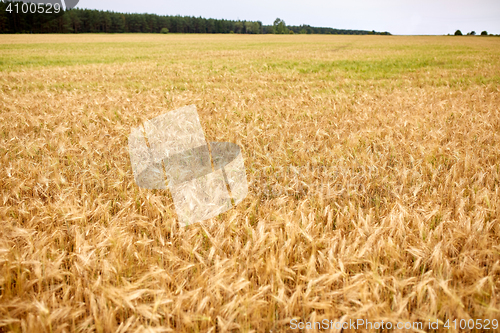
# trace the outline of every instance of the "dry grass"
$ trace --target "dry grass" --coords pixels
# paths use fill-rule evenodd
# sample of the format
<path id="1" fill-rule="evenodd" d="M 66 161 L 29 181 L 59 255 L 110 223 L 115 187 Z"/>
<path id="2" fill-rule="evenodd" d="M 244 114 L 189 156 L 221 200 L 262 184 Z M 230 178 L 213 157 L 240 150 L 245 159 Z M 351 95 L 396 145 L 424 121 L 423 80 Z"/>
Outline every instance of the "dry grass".
<path id="1" fill-rule="evenodd" d="M 0 332 L 142 332 L 270 332 L 290 332 L 290 320 L 311 321 L 366 318 L 372 321 L 415 321 L 500 318 L 500 39 L 467 37 L 142 35 L 0 36 Z M 238 207 L 209 221 L 184 228 L 177 227 L 174 207 L 167 191 L 140 190 L 134 183 L 127 148 L 127 135 L 142 121 L 187 104 L 196 104 L 208 140 L 236 142 L 243 147 L 251 193 Z"/>

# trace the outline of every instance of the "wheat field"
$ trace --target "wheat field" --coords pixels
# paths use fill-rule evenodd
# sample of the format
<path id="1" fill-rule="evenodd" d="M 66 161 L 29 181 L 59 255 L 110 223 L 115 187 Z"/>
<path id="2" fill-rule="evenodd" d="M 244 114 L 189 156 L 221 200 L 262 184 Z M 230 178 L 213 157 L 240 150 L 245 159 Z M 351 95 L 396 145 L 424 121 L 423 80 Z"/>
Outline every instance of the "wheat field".
<path id="1" fill-rule="evenodd" d="M 343 332 L 366 331 L 465 331 L 457 327 L 445 328 L 447 320 L 494 320 L 500 317 L 500 40 L 495 37 L 271 35 L 0 35 L 0 332 L 341 332 L 336 328 L 295 329 L 290 322 L 350 321 L 421 322 L 424 326 L 401 329 L 343 328 Z M 242 147 L 249 185 L 249 196 L 235 208 L 212 219 L 185 227 L 179 226 L 172 199 L 168 190 L 145 190 L 135 185 L 126 142 L 131 130 L 149 118 L 195 103 L 208 141 L 230 141 Z M 428 325 L 438 320 L 438 330 Z"/>

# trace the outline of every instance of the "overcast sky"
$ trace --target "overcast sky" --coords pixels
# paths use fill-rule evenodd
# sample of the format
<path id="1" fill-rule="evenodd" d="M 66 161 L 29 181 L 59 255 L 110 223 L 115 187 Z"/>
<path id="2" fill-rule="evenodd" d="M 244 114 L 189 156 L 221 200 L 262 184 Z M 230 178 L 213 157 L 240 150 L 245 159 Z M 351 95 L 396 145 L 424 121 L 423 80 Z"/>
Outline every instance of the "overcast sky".
<path id="1" fill-rule="evenodd" d="M 287 25 L 296 25 L 307 24 L 315 26 L 349 29 L 388 31 L 394 34 L 411 34 L 434 35 L 453 33 L 459 28 L 464 34 L 473 30 L 479 33 L 485 29 L 489 33 L 500 34 L 500 0 L 341 0 L 286 0 L 180 0 L 139 0 L 81 0 L 76 8 L 83 8 L 135 13 L 153 13 L 165 15 L 201 16 L 207 18 L 218 18 L 222 19 L 262 21 L 264 25 L 269 25 L 278 17 L 284 20 Z"/>

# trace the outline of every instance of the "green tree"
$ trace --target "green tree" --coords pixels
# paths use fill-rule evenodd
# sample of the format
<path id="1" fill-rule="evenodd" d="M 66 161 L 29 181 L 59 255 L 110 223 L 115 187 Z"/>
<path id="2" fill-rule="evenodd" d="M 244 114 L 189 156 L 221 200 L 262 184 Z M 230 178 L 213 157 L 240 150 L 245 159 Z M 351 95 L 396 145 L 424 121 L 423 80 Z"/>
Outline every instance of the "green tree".
<path id="1" fill-rule="evenodd" d="M 8 28 L 8 21 L 7 14 L 8 14 L 5 10 L 6 6 L 4 3 L 0 3 L 0 31 L 5 32 L 9 32 L 7 26 Z"/>
<path id="2" fill-rule="evenodd" d="M 284 21 L 277 17 L 273 24 L 275 34 L 287 34 L 288 32 L 288 30 Z"/>
<path id="3" fill-rule="evenodd" d="M 244 22 L 245 29 L 245 33 L 249 34 L 256 33 L 258 32 L 256 31 L 254 31 L 254 26 L 253 22 L 247 21 Z"/>
<path id="4" fill-rule="evenodd" d="M 112 23 L 112 21 L 109 12 L 105 11 L 107 12 L 102 12 L 102 15 L 101 20 L 104 32 L 108 33 L 110 30 Z"/>
<path id="5" fill-rule="evenodd" d="M 71 31 L 75 33 L 81 32 L 80 31 L 81 23 L 82 23 L 79 17 L 79 13 L 78 9 L 74 9 L 76 10 L 72 10 L 68 11 L 67 15 L 69 16 L 71 23 Z"/>
<path id="6" fill-rule="evenodd" d="M 117 13 L 114 13 L 113 17 L 112 15 L 112 26 L 111 31 L 114 32 L 123 33 L 125 32 L 126 20 L 125 15 Z"/>
<path id="7" fill-rule="evenodd" d="M 215 33 L 215 20 L 213 19 L 208 19 L 206 26 L 207 28 L 207 32 L 210 33 Z"/>
<path id="8" fill-rule="evenodd" d="M 262 23 L 259 21 L 253 23 L 253 27 L 252 29 L 255 34 L 260 34 L 262 31 Z"/>
<path id="9" fill-rule="evenodd" d="M 161 33 L 164 34 L 168 34 L 169 30 L 169 29 L 165 27 L 161 29 Z"/>
<path id="10" fill-rule="evenodd" d="M 487 31 L 482 31 L 481 34 L 481 36 L 487 36 L 488 35 Z"/>
<path id="11" fill-rule="evenodd" d="M 240 21 L 236 21 L 234 25 L 234 29 L 235 33 L 242 33 L 243 31 L 243 23 Z"/>
<path id="12" fill-rule="evenodd" d="M 456 36 L 462 36 L 463 35 L 461 31 L 459 30 L 455 30 L 457 31 L 453 34 Z"/>

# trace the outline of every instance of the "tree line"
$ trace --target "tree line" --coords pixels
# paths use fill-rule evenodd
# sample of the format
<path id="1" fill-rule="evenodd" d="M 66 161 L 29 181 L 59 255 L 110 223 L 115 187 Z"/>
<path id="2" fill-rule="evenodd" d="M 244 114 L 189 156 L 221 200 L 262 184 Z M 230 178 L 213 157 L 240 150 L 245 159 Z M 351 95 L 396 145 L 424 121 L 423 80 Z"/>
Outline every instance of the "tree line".
<path id="1" fill-rule="evenodd" d="M 259 21 L 241 21 L 184 16 L 176 16 L 149 14 L 141 14 L 123 13 L 85 9 L 75 9 L 48 14 L 28 11 L 24 13 L 20 10 L 7 11 L 9 2 L 0 2 L 0 33 L 169 33 L 237 33 L 241 34 L 292 33 L 319 34 L 390 34 L 372 31 L 335 29 L 331 28 L 313 27 L 308 25 L 296 26 L 287 26 L 280 18 L 272 25 L 264 25 Z"/>
<path id="2" fill-rule="evenodd" d="M 492 34 L 488 34 L 488 32 L 486 31 L 482 31 L 480 35 L 483 36 L 496 36 Z M 454 34 L 456 36 L 461 36 L 463 35 L 461 31 L 460 30 L 456 30 Z M 476 34 L 475 30 L 470 32 L 469 32 L 465 35 L 471 36 L 475 36 Z M 495 35 L 498 36 L 500 35 Z"/>
<path id="3" fill-rule="evenodd" d="M 264 26 L 263 33 L 288 34 L 338 34 L 361 35 L 371 35 L 375 34 L 380 35 L 392 35 L 388 32 L 381 32 L 361 30 L 339 29 L 332 28 L 326 27 L 313 27 L 309 25 L 293 26 L 287 26 L 285 22 L 278 17 L 274 22 L 272 26 Z"/>

